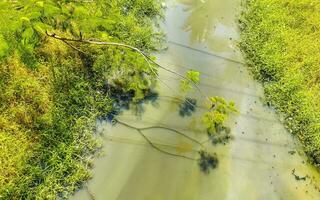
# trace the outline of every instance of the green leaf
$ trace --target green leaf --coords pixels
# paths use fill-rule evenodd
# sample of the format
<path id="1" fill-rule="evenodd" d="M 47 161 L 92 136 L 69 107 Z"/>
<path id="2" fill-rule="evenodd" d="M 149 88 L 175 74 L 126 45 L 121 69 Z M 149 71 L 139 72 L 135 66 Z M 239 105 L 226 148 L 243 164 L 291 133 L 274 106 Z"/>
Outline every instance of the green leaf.
<path id="1" fill-rule="evenodd" d="M 186 92 L 191 89 L 193 88 L 191 83 L 198 84 L 200 81 L 200 73 L 197 71 L 191 70 L 186 73 L 186 79 L 188 80 L 181 80 L 180 84 L 180 88 L 182 92 Z"/>
<path id="2" fill-rule="evenodd" d="M 192 70 L 190 70 L 189 72 L 188 70 L 186 77 L 192 81 L 192 82 L 196 84 L 200 82 L 200 72 Z"/>

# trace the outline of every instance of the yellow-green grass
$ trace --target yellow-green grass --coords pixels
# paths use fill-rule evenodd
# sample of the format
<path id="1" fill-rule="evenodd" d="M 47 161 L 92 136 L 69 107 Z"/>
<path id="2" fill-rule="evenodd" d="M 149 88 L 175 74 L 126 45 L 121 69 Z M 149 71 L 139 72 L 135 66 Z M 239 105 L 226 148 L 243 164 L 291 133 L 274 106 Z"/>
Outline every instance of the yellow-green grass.
<path id="1" fill-rule="evenodd" d="M 36 142 L 37 138 L 32 136 L 31 132 L 36 120 L 44 117 L 49 114 L 52 102 L 49 95 L 50 88 L 47 82 L 47 72 L 39 68 L 37 71 L 32 71 L 19 62 L 18 56 L 13 56 L 0 66 L 0 74 L 2 85 L 0 92 L 1 107 L 0 122 L 0 183 L 1 189 L 6 188 L 13 185 L 18 178 L 23 175 L 22 170 L 30 156 L 32 152 L 33 147 Z"/>
<path id="2" fill-rule="evenodd" d="M 243 5 L 243 11 L 240 18 L 241 39 L 240 46 L 246 58 L 248 64 L 254 76 L 263 83 L 265 90 L 267 102 L 278 110 L 284 117 L 286 126 L 290 132 L 297 136 L 301 141 L 307 154 L 314 165 L 320 168 L 320 58 L 320 2 L 311 0 L 246 0 Z"/>

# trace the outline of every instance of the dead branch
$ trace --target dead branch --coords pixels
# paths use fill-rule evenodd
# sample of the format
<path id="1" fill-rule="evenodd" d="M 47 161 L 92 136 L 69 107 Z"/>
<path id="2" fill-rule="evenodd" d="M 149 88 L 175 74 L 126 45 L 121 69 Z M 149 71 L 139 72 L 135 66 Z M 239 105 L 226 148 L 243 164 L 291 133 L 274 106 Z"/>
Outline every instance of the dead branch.
<path id="1" fill-rule="evenodd" d="M 164 150 L 156 146 L 142 131 L 144 130 L 156 128 L 162 128 L 173 131 L 178 134 L 183 136 L 194 142 L 195 142 L 203 147 L 203 145 L 199 142 L 192 138 L 191 138 L 180 132 L 169 128 L 157 126 L 153 127 L 139 128 L 120 121 L 116 119 L 114 119 L 116 123 L 118 123 L 129 128 L 136 130 L 154 149 L 158 150 L 158 151 L 171 156 L 179 157 L 191 160 L 197 161 L 200 159 L 198 158 L 194 158 L 182 155 L 172 153 Z"/>

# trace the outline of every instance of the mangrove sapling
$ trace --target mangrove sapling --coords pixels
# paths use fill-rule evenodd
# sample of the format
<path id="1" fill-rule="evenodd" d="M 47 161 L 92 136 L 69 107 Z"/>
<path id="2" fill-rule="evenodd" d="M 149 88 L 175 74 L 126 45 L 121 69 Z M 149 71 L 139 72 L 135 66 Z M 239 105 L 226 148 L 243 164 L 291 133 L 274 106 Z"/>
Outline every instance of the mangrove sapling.
<path id="1" fill-rule="evenodd" d="M 144 59 L 153 75 L 155 77 L 160 81 L 163 82 L 156 71 L 156 67 L 163 69 L 181 78 L 180 87 L 181 90 L 184 94 L 190 90 L 195 89 L 206 101 L 208 105 L 208 112 L 205 113 L 202 120 L 207 129 L 208 135 L 213 144 L 220 143 L 226 143 L 231 138 L 230 131 L 224 124 L 228 117 L 229 113 L 237 111 L 233 102 L 228 103 L 221 97 L 207 97 L 198 86 L 200 79 L 200 73 L 192 70 L 188 71 L 186 75 L 183 75 L 167 68 L 159 64 L 148 55 L 141 50 L 133 46 L 116 42 L 106 42 L 95 39 L 85 39 L 81 37 L 77 39 L 68 38 L 59 36 L 54 33 L 50 33 L 46 32 L 47 36 L 61 41 L 65 43 L 81 53 L 86 52 L 69 43 L 91 44 L 95 45 L 112 46 L 120 47 L 134 51 L 141 55 Z M 212 155 L 206 151 L 203 145 L 206 142 L 200 142 L 190 137 L 185 134 L 170 128 L 157 126 L 142 128 L 135 127 L 117 120 L 114 116 L 108 119 L 112 119 L 114 123 L 117 123 L 136 130 L 153 148 L 168 155 L 185 158 L 191 160 L 199 161 L 200 169 L 207 173 L 209 169 L 217 166 L 217 159 L 215 155 Z M 200 158 L 187 157 L 183 155 L 175 154 L 164 150 L 156 146 L 143 132 L 143 130 L 152 129 L 156 129 L 158 128 L 164 129 L 184 137 L 198 144 L 201 148 L 199 151 Z M 185 98 L 185 104 L 180 108 L 187 108 L 193 112 L 196 107 L 196 103 L 193 99 Z M 212 136 L 220 134 L 218 138 Z M 223 131 L 226 135 L 221 135 Z"/>

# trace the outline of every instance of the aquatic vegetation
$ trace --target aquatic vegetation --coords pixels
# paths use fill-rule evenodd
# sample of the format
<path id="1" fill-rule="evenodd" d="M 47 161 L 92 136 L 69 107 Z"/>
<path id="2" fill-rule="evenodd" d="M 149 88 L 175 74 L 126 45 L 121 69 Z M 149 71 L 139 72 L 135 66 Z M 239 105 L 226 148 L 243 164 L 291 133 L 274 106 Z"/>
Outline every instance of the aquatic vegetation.
<path id="1" fill-rule="evenodd" d="M 189 71 L 188 70 L 185 76 L 185 79 L 182 79 L 180 82 L 180 88 L 182 92 L 187 92 L 191 90 L 192 89 L 194 89 L 194 85 L 198 84 L 200 81 L 200 73 L 196 71 L 192 70 Z"/>
<path id="2" fill-rule="evenodd" d="M 320 10 L 320 2 L 309 0 L 301 0 L 297 1 L 287 0 L 246 0 L 243 6 L 243 12 L 240 18 L 241 37 L 240 46 L 246 58 L 248 64 L 254 76 L 264 84 L 267 104 L 276 108 L 279 113 L 283 116 L 286 126 L 290 132 L 298 137 L 302 143 L 311 162 L 320 169 L 320 113 L 319 90 L 320 86 L 319 77 L 319 64 L 320 52 L 319 31 L 320 20 L 319 16 Z"/>
<path id="3" fill-rule="evenodd" d="M 229 134 L 229 130 L 225 125 L 226 120 L 228 119 L 228 115 L 233 112 L 237 113 L 234 102 L 226 102 L 226 100 L 220 97 L 211 97 L 210 100 L 209 98 L 210 102 L 208 105 L 208 109 L 209 111 L 204 114 L 203 119 L 202 119 L 207 128 L 207 132 L 209 136 L 216 134 L 223 132 L 223 131 Z"/>
<path id="4" fill-rule="evenodd" d="M 162 34 L 156 30 L 157 21 L 161 16 L 160 4 L 155 0 L 140 0 L 136 1 L 118 0 L 85 2 L 49 1 L 32 1 L 0 2 L 0 21 L 0 132 L 0 199 L 49 199 L 66 198 L 81 186 L 83 182 L 90 178 L 90 169 L 93 156 L 101 146 L 94 133 L 96 120 L 113 111 L 113 99 L 107 86 L 123 86 L 121 92 L 131 94 L 130 98 L 139 101 L 149 95 L 148 89 L 153 87 L 153 79 L 142 78 L 151 73 L 147 63 L 134 52 L 128 51 L 124 54 L 124 50 L 116 47 L 93 47 L 87 46 L 85 53 L 77 51 L 72 47 L 46 37 L 46 30 L 76 38 L 87 37 L 97 37 L 105 40 L 120 41 L 136 46 L 148 53 L 161 47 Z M 130 79 L 124 80 L 130 74 Z"/>

